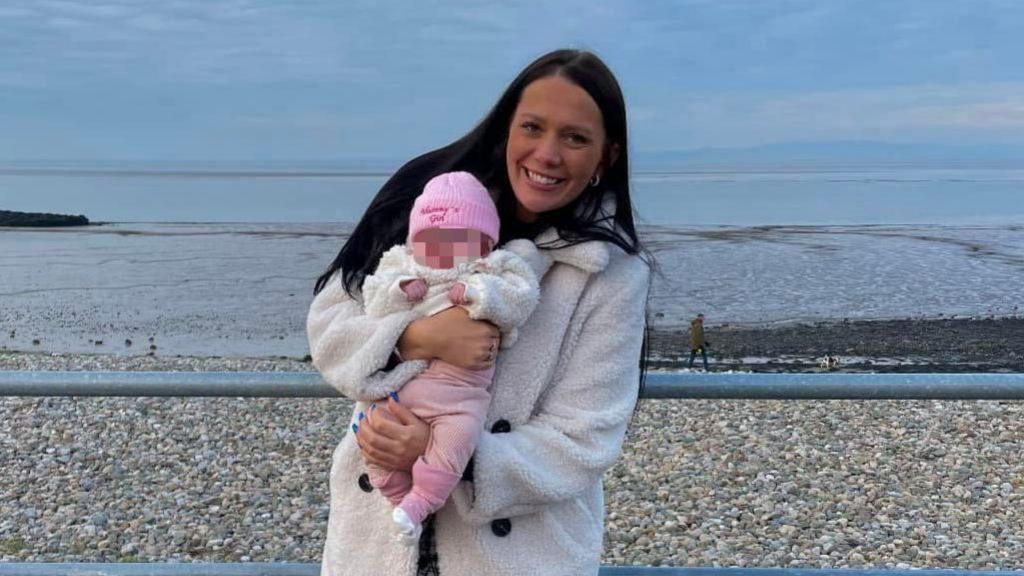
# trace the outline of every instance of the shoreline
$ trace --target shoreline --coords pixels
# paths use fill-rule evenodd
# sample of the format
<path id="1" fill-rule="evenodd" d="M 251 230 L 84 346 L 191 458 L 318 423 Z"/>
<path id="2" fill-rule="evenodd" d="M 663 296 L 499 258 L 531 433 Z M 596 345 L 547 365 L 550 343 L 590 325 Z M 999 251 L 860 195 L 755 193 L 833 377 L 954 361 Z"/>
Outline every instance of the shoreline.
<path id="1" fill-rule="evenodd" d="M 712 368 L 760 372 L 821 372 L 820 361 L 827 353 L 839 357 L 838 371 L 894 373 L 929 372 L 961 373 L 966 372 L 1024 372 L 1024 317 L 1004 317 L 976 319 L 933 318 L 874 320 L 837 320 L 796 323 L 773 327 L 706 326 L 709 357 L 714 362 Z M 656 326 L 651 333 L 652 369 L 680 369 L 689 358 L 689 326 Z M 701 365 L 699 355 L 694 366 Z"/>
<path id="2" fill-rule="evenodd" d="M 730 325 L 707 325 L 710 371 L 790 372 L 800 373 L 825 371 L 818 364 L 826 354 L 838 356 L 839 364 L 834 371 L 890 373 L 1024 372 L 1024 317 L 976 319 L 929 318 L 855 321 L 824 321 L 769 327 L 754 327 Z M 145 351 L 151 340 L 140 342 L 135 354 L 118 353 L 110 348 L 87 352 L 10 349 L 0 344 L 0 370 L 6 365 L 35 364 L 30 358 L 102 359 L 107 358 L 152 363 L 161 361 L 254 363 L 285 362 L 313 371 L 309 356 L 270 355 L 252 356 L 226 356 L 164 355 L 158 349 Z M 648 370 L 653 371 L 676 371 L 686 369 L 689 356 L 689 327 L 652 324 Z M 113 340 L 109 336 L 97 335 L 96 341 Z M 700 368 L 700 359 L 697 355 L 694 366 Z M 12 359 L 20 356 L 26 359 L 22 362 Z"/>

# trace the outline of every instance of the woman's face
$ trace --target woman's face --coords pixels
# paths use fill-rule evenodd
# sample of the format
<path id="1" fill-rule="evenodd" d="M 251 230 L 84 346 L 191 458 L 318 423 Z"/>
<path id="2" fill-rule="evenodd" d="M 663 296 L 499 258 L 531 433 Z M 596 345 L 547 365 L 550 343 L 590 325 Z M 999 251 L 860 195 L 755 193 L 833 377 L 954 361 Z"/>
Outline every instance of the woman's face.
<path id="1" fill-rule="evenodd" d="M 506 151 L 506 160 L 508 175 L 517 203 L 516 217 L 522 222 L 535 221 L 538 214 L 564 207 L 582 194 L 591 179 L 603 169 L 602 162 L 606 136 L 602 114 L 597 104 L 587 92 L 569 80 L 559 76 L 539 78 L 525 88 L 512 118 Z"/>

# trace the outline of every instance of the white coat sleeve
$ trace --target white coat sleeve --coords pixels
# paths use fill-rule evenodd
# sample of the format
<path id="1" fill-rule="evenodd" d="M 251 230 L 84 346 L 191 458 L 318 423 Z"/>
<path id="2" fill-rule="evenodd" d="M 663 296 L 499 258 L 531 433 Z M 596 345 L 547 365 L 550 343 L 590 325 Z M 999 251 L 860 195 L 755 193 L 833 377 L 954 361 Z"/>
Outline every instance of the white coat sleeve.
<path id="1" fill-rule="evenodd" d="M 412 310 L 399 312 L 382 317 L 367 315 L 361 302 L 350 297 L 343 289 L 340 270 L 327 283 L 311 304 L 307 318 L 307 332 L 313 365 L 319 370 L 325 381 L 350 399 L 358 401 L 371 401 L 385 396 L 390 392 L 395 391 L 426 368 L 428 362 L 420 360 L 402 362 L 390 371 L 383 371 L 399 338 L 410 322 L 419 318 L 420 314 Z"/>
<path id="2" fill-rule="evenodd" d="M 375 272 L 364 279 L 361 293 L 365 310 L 369 314 L 375 316 L 385 316 L 392 313 L 412 309 L 415 303 L 409 301 L 407 296 L 401 289 L 401 283 L 408 280 L 414 280 L 418 277 L 407 272 L 406 267 L 408 260 L 404 253 L 404 247 L 400 245 L 393 247 L 383 254 Z"/>
<path id="3" fill-rule="evenodd" d="M 490 261 L 492 268 L 487 273 L 474 273 L 465 278 L 466 289 L 465 295 L 469 303 L 465 305 L 470 317 L 475 320 L 487 320 L 492 322 L 506 334 L 501 346 L 508 347 L 514 342 L 514 330 L 525 322 L 536 307 L 539 300 L 539 283 L 536 275 L 527 262 L 512 252 L 502 252 Z"/>
<path id="4" fill-rule="evenodd" d="M 563 376 L 542 397 L 533 417 L 506 433 L 483 433 L 474 455 L 473 499 L 469 509 L 460 511 L 469 523 L 482 524 L 492 520 L 537 512 L 546 505 L 576 497 L 594 485 L 617 458 L 638 396 L 640 348 L 642 344 L 649 277 L 647 265 L 636 256 L 627 260 L 590 296 L 594 306 L 582 326 Z M 605 272 L 613 272 L 611 265 Z"/>

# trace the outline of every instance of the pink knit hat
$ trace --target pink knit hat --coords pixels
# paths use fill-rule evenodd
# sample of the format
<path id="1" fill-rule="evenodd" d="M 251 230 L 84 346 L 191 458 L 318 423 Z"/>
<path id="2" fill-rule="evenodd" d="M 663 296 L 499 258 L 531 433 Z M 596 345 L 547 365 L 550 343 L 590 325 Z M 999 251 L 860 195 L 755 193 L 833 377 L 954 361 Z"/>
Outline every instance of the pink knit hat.
<path id="1" fill-rule="evenodd" d="M 499 237 L 500 220 L 494 203 L 485 187 L 472 174 L 465 172 L 449 172 L 434 177 L 426 184 L 422 193 L 415 201 L 410 216 L 407 242 L 411 243 L 416 234 L 424 229 L 433 228 L 446 229 L 461 228 L 478 230 L 489 237 L 496 243 Z"/>

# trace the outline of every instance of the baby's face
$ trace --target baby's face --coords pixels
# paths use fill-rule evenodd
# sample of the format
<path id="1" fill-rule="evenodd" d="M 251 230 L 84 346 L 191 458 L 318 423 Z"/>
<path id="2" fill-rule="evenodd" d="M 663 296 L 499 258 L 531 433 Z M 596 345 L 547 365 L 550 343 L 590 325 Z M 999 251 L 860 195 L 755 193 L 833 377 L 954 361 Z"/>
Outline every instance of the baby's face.
<path id="1" fill-rule="evenodd" d="M 463 229 L 440 229 L 433 228 L 420 231 L 413 239 L 413 252 L 415 260 L 420 265 L 438 269 L 448 269 L 487 256 L 491 250 L 491 241 L 488 237 L 477 230 Z"/>

